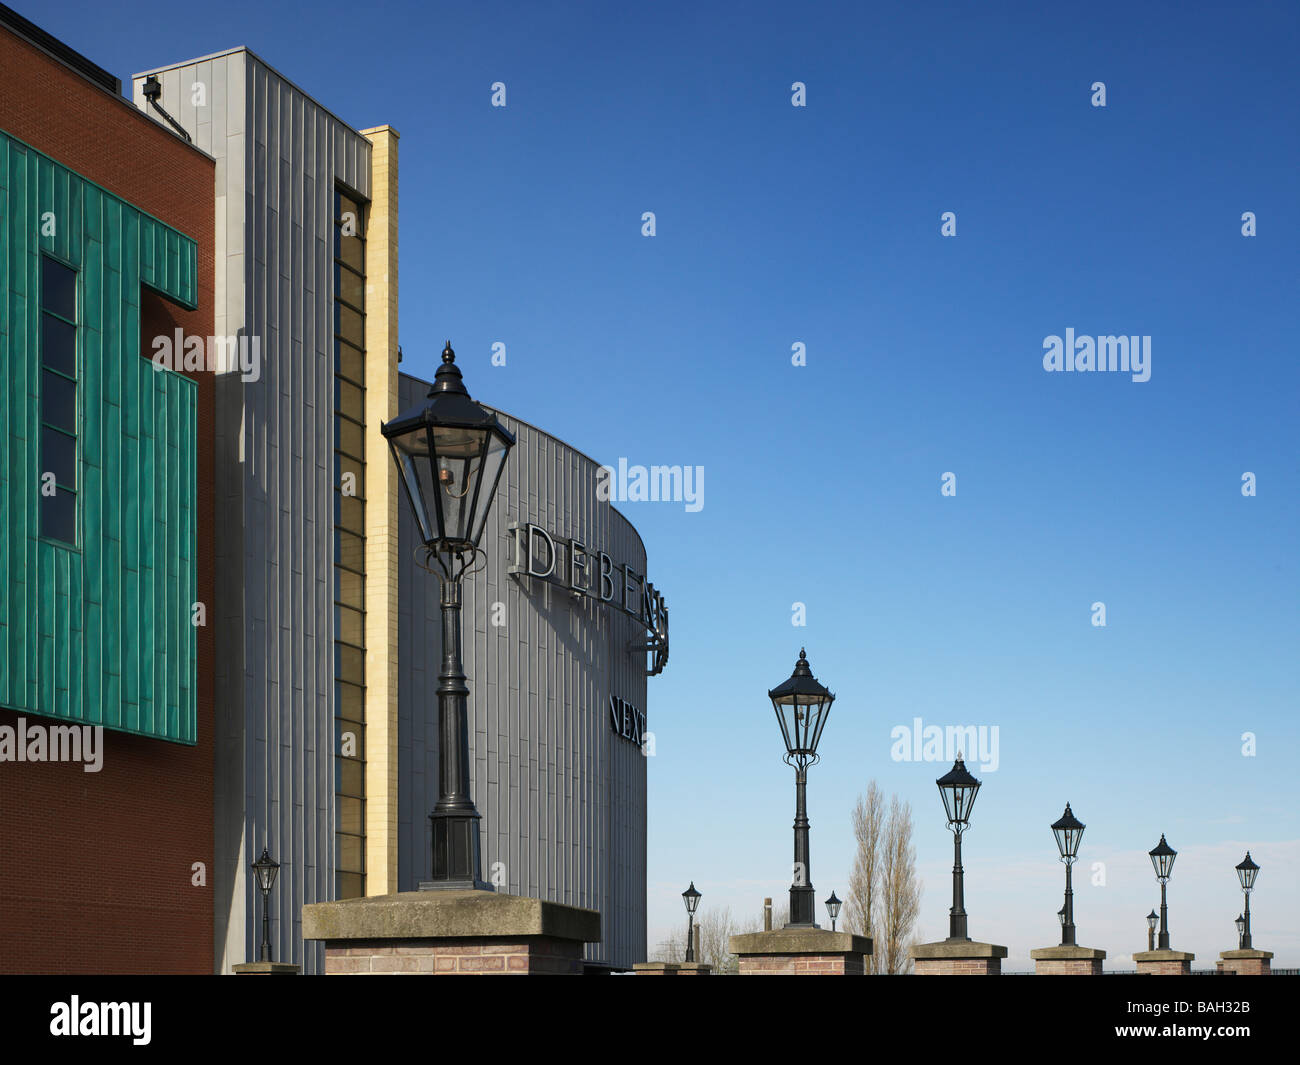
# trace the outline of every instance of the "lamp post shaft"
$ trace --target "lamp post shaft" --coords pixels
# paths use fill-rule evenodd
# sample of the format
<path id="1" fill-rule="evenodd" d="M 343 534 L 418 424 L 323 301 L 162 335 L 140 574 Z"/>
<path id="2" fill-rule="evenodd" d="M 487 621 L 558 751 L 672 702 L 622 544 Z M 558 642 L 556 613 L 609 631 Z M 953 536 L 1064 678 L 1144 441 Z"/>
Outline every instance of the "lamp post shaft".
<path id="1" fill-rule="evenodd" d="M 1167 920 L 1167 902 L 1166 897 L 1167 881 L 1161 880 L 1161 897 L 1159 943 L 1159 950 L 1168 950 L 1170 941 Z"/>
<path id="2" fill-rule="evenodd" d="M 1151 951 L 1155 949 L 1155 933 L 1154 928 L 1148 927 L 1148 950 Z"/>
<path id="3" fill-rule="evenodd" d="M 1249 903 L 1250 891 L 1245 891 L 1244 929 L 1241 939 L 1241 949 L 1252 949 L 1252 942 L 1250 926 L 1250 916 Z"/>
<path id="4" fill-rule="evenodd" d="M 1073 914 L 1072 867 L 1073 861 L 1066 861 L 1066 883 L 1064 901 L 1065 919 L 1062 926 L 1062 946 L 1076 946 L 1076 931 Z"/>
<path id="5" fill-rule="evenodd" d="M 967 915 L 964 906 L 964 872 L 961 859 L 961 831 L 954 831 L 953 903 L 950 913 L 950 940 L 968 940 Z"/>
<path id="6" fill-rule="evenodd" d="M 692 963 L 696 962 L 694 946 L 693 914 L 688 913 L 688 929 L 685 959 L 685 963 Z"/>
<path id="7" fill-rule="evenodd" d="M 260 958 L 261 962 L 272 962 L 269 932 L 269 895 L 268 891 L 263 891 L 263 930 Z"/>
<path id="8" fill-rule="evenodd" d="M 440 796 L 431 814 L 433 851 L 431 887 L 492 890 L 490 886 L 480 880 L 480 851 L 479 816 L 470 794 L 467 705 L 469 691 L 462 665 L 461 578 L 457 577 L 441 581 L 442 661 L 437 692 L 439 704 L 439 782 Z"/>
<path id="9" fill-rule="evenodd" d="M 796 814 L 794 822 L 794 865 L 795 877 L 790 890 L 790 917 L 788 926 L 815 927 L 815 893 L 811 882 L 810 863 L 809 823 L 806 806 L 806 766 L 796 766 Z"/>

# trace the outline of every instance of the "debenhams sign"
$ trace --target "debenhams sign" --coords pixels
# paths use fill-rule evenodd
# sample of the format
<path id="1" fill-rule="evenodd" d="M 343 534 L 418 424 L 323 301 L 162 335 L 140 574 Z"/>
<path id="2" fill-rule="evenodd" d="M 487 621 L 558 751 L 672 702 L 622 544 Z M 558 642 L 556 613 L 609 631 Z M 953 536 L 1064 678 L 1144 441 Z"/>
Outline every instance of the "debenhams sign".
<path id="1" fill-rule="evenodd" d="M 541 527 L 531 523 L 510 523 L 509 530 L 514 539 L 513 558 L 508 573 L 543 580 L 562 588 L 576 598 L 590 598 L 622 612 L 640 622 L 646 631 L 646 640 L 630 643 L 628 651 L 649 654 L 645 672 L 651 676 L 659 674 L 667 663 L 669 649 L 668 612 L 662 596 L 646 578 L 625 562 L 618 562 L 602 550 L 592 551 L 580 541 L 551 535 Z"/>

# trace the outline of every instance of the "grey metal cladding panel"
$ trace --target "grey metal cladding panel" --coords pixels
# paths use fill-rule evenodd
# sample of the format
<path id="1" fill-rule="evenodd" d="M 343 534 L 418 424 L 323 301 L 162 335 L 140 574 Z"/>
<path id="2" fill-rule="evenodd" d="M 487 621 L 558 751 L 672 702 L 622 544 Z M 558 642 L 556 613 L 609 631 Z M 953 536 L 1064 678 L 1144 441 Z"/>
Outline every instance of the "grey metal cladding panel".
<path id="1" fill-rule="evenodd" d="M 485 569 L 467 581 L 464 591 L 465 667 L 470 680 L 471 751 L 474 795 L 483 819 L 484 874 L 491 878 L 497 861 L 505 890 L 595 908 L 603 914 L 604 942 L 588 948 L 588 956 L 623 966 L 645 959 L 646 764 L 638 748 L 613 734 L 606 704 L 611 692 L 645 710 L 647 683 L 641 659 L 625 650 L 639 634 L 631 618 L 537 581 L 531 589 L 507 574 L 509 522 L 535 521 L 561 537 L 578 537 L 593 550 L 603 549 L 645 572 L 644 548 L 624 517 L 595 499 L 595 463 L 533 427 L 502 416 L 518 438 L 483 538 L 492 549 Z M 440 625 L 436 582 L 413 563 L 414 526 L 404 503 L 399 509 L 400 561 L 399 722 L 399 888 L 407 891 L 428 875 L 431 858 L 427 814 L 437 800 L 436 698 Z M 419 401 L 428 385 L 403 376 L 398 403 L 403 410 Z M 494 629 L 489 617 L 494 603 L 505 604 L 507 626 Z"/>
<path id="2" fill-rule="evenodd" d="M 300 939 L 300 905 L 334 895 L 333 542 L 332 269 L 330 265 L 336 142 L 360 139 L 252 57 L 247 64 L 248 132 L 252 150 L 246 154 L 247 332 L 262 339 L 262 379 L 244 385 L 245 431 L 254 462 L 245 464 L 244 492 L 250 513 L 244 531 L 246 621 L 252 624 L 245 668 L 250 720 L 247 735 L 247 831 L 252 849 L 266 842 L 283 866 L 272 903 L 277 956 L 301 961 L 309 972 L 321 970 L 321 949 Z M 357 167 L 370 165 L 351 144 L 343 155 L 353 157 L 351 184 L 357 184 Z M 245 947 L 252 952 L 261 930 L 252 919 L 245 928 Z M 246 908 L 253 915 L 261 903 L 250 880 L 246 885 Z"/>

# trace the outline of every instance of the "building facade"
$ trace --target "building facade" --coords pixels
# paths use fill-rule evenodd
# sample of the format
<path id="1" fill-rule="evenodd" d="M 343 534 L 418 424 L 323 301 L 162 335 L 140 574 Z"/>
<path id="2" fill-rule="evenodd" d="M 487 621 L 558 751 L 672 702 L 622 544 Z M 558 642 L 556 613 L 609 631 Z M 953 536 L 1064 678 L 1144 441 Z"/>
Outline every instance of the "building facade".
<path id="1" fill-rule="evenodd" d="M 246 48 L 239 48 L 132 76 L 135 105 L 161 123 L 170 118 L 216 160 L 216 330 L 247 340 L 247 358 L 216 369 L 217 528 L 216 693 L 216 946 L 220 972 L 256 955 L 261 901 L 248 867 L 265 845 L 282 865 L 271 903 L 274 956 L 320 971 L 320 947 L 301 941 L 301 908 L 305 903 L 393 890 L 396 873 L 395 757 L 396 753 L 395 628 L 395 487 L 377 427 L 397 401 L 397 134 L 385 126 L 361 132 L 344 123 Z M 152 78 L 160 90 L 152 102 L 144 90 Z"/>
<path id="2" fill-rule="evenodd" d="M 273 957 L 321 972 L 321 948 L 301 939 L 305 903 L 415 889 L 430 872 L 429 813 L 438 798 L 437 679 L 441 637 L 436 582 L 414 562 L 417 543 L 381 426 L 429 389 L 398 370 L 398 133 L 388 126 L 354 129 L 246 48 L 137 73 L 123 98 L 119 81 L 5 8 L 0 12 L 0 577 L 0 800 L 25 813 L 0 823 L 0 967 L 12 971 L 226 972 L 259 953 L 262 900 L 249 867 L 265 846 L 281 867 L 269 904 Z M 645 956 L 647 680 L 667 659 L 667 608 L 646 577 L 646 549 L 628 520 L 599 496 L 599 464 L 539 429 L 503 413 L 517 438 L 483 538 L 483 568 L 464 584 L 473 796 L 483 817 L 483 876 L 501 890 L 600 910 L 604 939 L 586 951 L 593 968 L 626 968 Z M 5 725 L 19 721 L 104 726 L 103 769 L 4 762 Z M 490 401 L 490 376 L 471 374 L 470 389 Z M 440 344 L 420 341 L 421 357 L 434 366 Z"/>
<path id="3" fill-rule="evenodd" d="M 212 970 L 213 633 L 200 616 L 214 596 L 213 453 L 214 382 L 209 374 L 174 363 L 152 342 L 213 335 L 213 158 L 155 126 L 122 98 L 117 80 L 7 8 L 0 8 L 0 804 L 0 969 L 9 972 L 191 972 Z"/>

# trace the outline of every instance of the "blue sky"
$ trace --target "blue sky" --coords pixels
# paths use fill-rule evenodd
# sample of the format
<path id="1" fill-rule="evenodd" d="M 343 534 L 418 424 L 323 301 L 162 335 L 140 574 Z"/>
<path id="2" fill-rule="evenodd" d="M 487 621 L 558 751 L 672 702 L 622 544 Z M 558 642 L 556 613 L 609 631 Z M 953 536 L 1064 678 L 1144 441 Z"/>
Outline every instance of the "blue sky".
<path id="1" fill-rule="evenodd" d="M 366 5 L 385 32 L 361 30 L 356 5 L 317 3 L 313 13 L 240 2 L 132 20 L 101 4 L 59 3 L 18 9 L 119 75 L 245 43 L 356 127 L 390 123 L 401 132 L 401 336 L 409 372 L 430 374 L 448 336 L 476 397 L 542 426 L 602 461 L 704 466 L 706 504 L 627 503 L 672 614 L 672 663 L 650 686 L 650 943 L 677 925 L 686 882 L 746 917 L 788 887 L 794 788 L 765 691 L 787 676 L 801 645 L 837 699 L 811 779 L 812 872 L 819 899 L 848 885 L 851 803 L 871 778 L 913 803 L 926 939 L 946 936 L 951 847 L 934 781 L 948 765 L 890 760 L 891 728 L 912 723 L 998 726 L 1000 763 L 985 779 L 966 848 L 971 936 L 1010 946 L 1009 968 L 1028 968 L 1028 949 L 1055 942 L 1062 876 L 1048 827 L 1068 799 L 1086 824 L 1075 905 L 1081 943 L 1107 948 L 1120 968 L 1146 941 L 1141 918 L 1159 897 L 1145 853 L 1164 831 L 1180 856 L 1170 888 L 1172 941 L 1207 965 L 1230 946 L 1241 899 L 1232 868 L 1249 846 L 1262 868 L 1253 904 L 1255 943 L 1300 966 L 1300 828 L 1297 824 L 1297 305 L 1298 11 L 1292 4 L 997 5 L 625 4 Z M 1043 339 L 1066 332 L 1151 336 L 1151 379 L 1043 371 Z M 1106 887 L 1089 884 L 1092 862 L 1106 863 Z M 506 83 L 507 107 L 489 106 L 495 81 Z M 957 236 L 939 234 L 944 211 L 956 212 Z M 805 82 L 807 107 L 791 106 L 793 82 Z M 496 341 L 507 344 L 507 366 L 489 365 Z M 1258 495 L 1242 497 L 1243 472 L 1257 475 Z M 1091 106 L 1093 82 L 1106 83 L 1106 107 Z M 958 494 L 941 497 L 940 477 L 951 470 Z M 806 604 L 807 626 L 791 626 L 793 603 Z M 1090 623 L 1095 601 L 1106 603 L 1106 628 Z M 644 211 L 656 213 L 656 236 L 641 236 Z M 807 366 L 791 366 L 792 344 L 806 345 Z M 1257 236 L 1241 235 L 1244 211 L 1256 215 Z M 1256 756 L 1241 755 L 1245 731 L 1257 734 Z"/>

